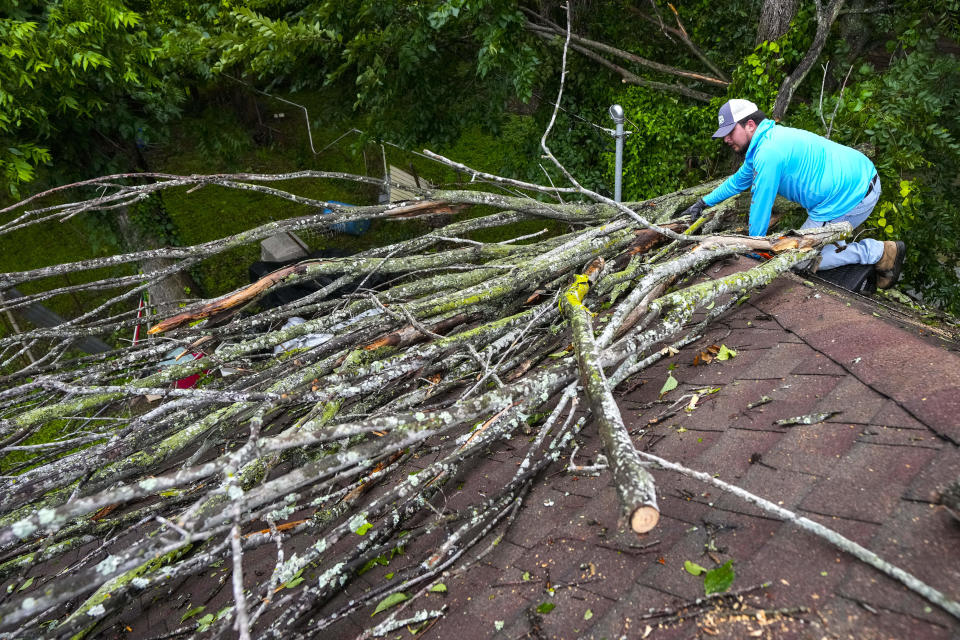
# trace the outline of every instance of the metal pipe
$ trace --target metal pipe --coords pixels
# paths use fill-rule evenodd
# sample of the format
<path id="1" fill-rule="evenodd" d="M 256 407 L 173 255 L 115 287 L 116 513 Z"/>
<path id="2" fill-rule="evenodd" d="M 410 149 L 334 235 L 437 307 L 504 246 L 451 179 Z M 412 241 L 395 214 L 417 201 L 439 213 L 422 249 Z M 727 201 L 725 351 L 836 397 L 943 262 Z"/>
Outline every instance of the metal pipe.
<path id="1" fill-rule="evenodd" d="M 609 114 L 614 121 L 616 128 L 615 138 L 616 140 L 615 163 L 615 177 L 614 200 L 621 203 L 622 183 L 623 151 L 624 147 L 624 112 L 622 107 L 616 103 L 609 108 Z"/>

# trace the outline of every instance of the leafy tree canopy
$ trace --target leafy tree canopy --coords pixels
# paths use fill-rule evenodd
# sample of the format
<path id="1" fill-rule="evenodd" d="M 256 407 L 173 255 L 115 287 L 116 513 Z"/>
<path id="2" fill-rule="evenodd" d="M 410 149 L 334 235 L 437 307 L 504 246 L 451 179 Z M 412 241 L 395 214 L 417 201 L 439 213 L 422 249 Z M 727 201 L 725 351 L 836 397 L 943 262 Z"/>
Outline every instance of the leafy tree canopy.
<path id="1" fill-rule="evenodd" d="M 327 85 L 340 88 L 358 111 L 371 114 L 367 124 L 371 131 L 407 141 L 449 139 L 469 124 L 499 124 L 505 103 L 512 98 L 529 99 L 541 57 L 523 34 L 524 19 L 517 2 L 509 0 L 457 0 L 410 3 L 402 0 L 350 0 L 342 2 L 248 2 L 224 12 L 216 34 L 208 39 L 214 70 L 254 77 L 266 86 L 293 91 Z"/>
<path id="2" fill-rule="evenodd" d="M 57 172 L 69 173 L 71 164 L 91 171 L 90 152 L 95 150 L 93 165 L 107 166 L 110 156 L 149 134 L 152 127 L 175 116 L 185 96 L 183 85 L 169 79 L 170 68 L 165 64 L 160 42 L 148 23 L 149 15 L 135 10 L 129 4 L 118 0 L 87 1 L 83 0 L 25 1 L 8 0 L 0 16 L 0 170 L 9 193 L 17 196 L 19 185 L 33 179 L 38 166 L 57 162 Z"/>

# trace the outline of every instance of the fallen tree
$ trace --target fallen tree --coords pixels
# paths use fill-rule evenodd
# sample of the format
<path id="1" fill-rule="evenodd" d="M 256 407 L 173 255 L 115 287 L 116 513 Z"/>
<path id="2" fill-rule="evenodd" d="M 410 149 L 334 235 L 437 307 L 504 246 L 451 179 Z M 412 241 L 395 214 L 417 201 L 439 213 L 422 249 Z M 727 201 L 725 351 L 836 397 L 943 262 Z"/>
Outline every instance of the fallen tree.
<path id="1" fill-rule="evenodd" d="M 29 330 L 0 340 L 7 369 L 27 347 L 40 357 L 3 377 L 2 451 L 35 453 L 29 460 L 6 470 L 0 495 L 0 574 L 6 579 L 80 548 L 87 552 L 69 573 L 47 576 L 0 604 L 3 628 L 17 635 L 65 636 L 84 632 L 112 616 L 134 595 L 201 572 L 229 555 L 242 585 L 242 551 L 271 543 L 280 549 L 275 570 L 249 597 L 238 587 L 235 611 L 217 624 L 239 620 L 243 629 L 273 636 L 303 623 L 414 522 L 409 540 L 443 526 L 458 532 L 390 589 L 427 583 L 453 564 L 515 510 L 527 487 L 572 444 L 584 421 L 573 420 L 578 375 L 585 379 L 590 408 L 602 426 L 627 519 L 638 532 L 656 525 L 653 478 L 630 453 L 632 446 L 611 412 L 609 389 L 656 359 L 665 345 L 689 339 L 697 310 L 717 305 L 692 331 L 693 335 L 737 297 L 806 257 L 811 247 L 846 234 L 845 227 L 787 244 L 777 259 L 736 276 L 694 285 L 689 275 L 757 243 L 728 236 L 722 241 L 683 231 L 723 229 L 729 209 L 718 208 L 710 220 L 683 220 L 677 214 L 706 190 L 708 185 L 630 205 L 631 217 L 610 204 L 549 202 L 477 191 L 424 193 L 425 202 L 344 209 L 284 221 L 200 246 L 165 250 L 173 269 L 185 269 L 218 251 L 283 230 L 320 228 L 352 219 L 389 217 L 478 202 L 498 209 L 485 216 L 457 220 L 422 236 L 343 259 L 306 261 L 216 300 L 154 310 L 150 340 L 102 354 L 71 358 L 68 345 L 80 337 L 130 332 L 138 319 L 115 308 L 149 284 L 132 277 L 108 277 L 71 288 L 107 291 L 108 301 L 58 327 Z M 537 413 L 539 433 L 514 479 L 470 508 L 444 514 L 430 503 L 439 487 L 492 442 L 525 428 Z M 108 187 L 98 198 L 20 214 L 18 225 L 102 210 L 166 187 L 214 183 L 303 200 L 263 185 L 279 176 L 150 176 L 148 180 L 113 176 L 83 186 Z M 468 238 L 472 230 L 502 227 L 536 216 L 563 220 L 570 231 L 487 244 Z M 142 259 L 142 252 L 0 276 L 3 287 Z M 282 307 L 262 310 L 250 306 L 269 289 L 322 275 L 335 277 L 334 283 Z M 275 590 L 312 566 L 319 578 L 290 596 L 265 629 L 256 625 Z M 420 473 L 397 480 L 397 468 L 428 449 L 440 457 Z M 609 322 L 595 341 L 584 303 L 596 309 L 605 301 L 612 303 Z M 206 354 L 157 371 L 156 363 L 173 345 Z M 311 624 L 328 625 L 384 593 L 375 591 Z M 558 301 L 574 276 L 592 262 L 591 285 Z M 283 541 L 304 534 L 316 541 L 304 552 L 285 559 Z M 196 387 L 175 389 L 172 382 L 204 373 Z M 660 251 L 667 238 L 633 220 L 636 216 L 677 239 Z M 373 273 L 395 279 L 372 289 L 365 284 Z M 61 288 L 28 297 L 32 302 L 70 293 Z M 366 533 L 358 545 L 337 545 L 358 529 Z M 315 346 L 289 349 L 290 340 L 313 337 Z M 37 444 L 21 444 L 52 428 L 56 434 Z M 385 478 L 393 478 L 387 491 L 367 491 Z M 19 308 L 24 298 L 5 299 L 9 309 Z M 639 511 L 634 505 L 639 485 L 645 488 Z M 306 321 L 282 328 L 294 315 Z"/>

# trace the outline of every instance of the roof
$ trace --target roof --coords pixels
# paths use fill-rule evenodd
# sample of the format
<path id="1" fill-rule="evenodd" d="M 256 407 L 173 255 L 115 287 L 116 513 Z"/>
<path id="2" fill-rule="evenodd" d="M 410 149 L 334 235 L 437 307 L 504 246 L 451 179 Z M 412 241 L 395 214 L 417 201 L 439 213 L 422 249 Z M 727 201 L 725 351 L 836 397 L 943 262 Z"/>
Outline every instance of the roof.
<path id="1" fill-rule="evenodd" d="M 873 304 L 786 274 L 719 319 L 700 340 L 622 384 L 615 394 L 637 447 L 732 483 L 843 534 L 954 599 L 960 599 L 960 524 L 936 503 L 938 490 L 960 476 L 960 358 L 956 345 L 931 337 L 926 329 L 884 314 Z M 565 459 L 549 468 L 526 497 L 504 537 L 467 570 L 446 575 L 446 592 L 425 595 L 417 609 L 446 607 L 444 615 L 418 637 L 431 638 L 739 638 L 950 638 L 960 634 L 960 622 L 892 579 L 794 525 L 783 523 L 740 499 L 673 472 L 654 470 L 661 516 L 656 529 L 639 537 L 618 527 L 619 506 L 608 473 L 593 477 L 568 474 Z M 445 507 L 452 510 L 501 485 L 516 471 L 529 436 L 521 435 L 492 447 L 486 456 L 444 488 Z M 168 608 L 209 601 L 208 611 L 230 603 L 229 586 L 208 577 L 180 585 L 178 602 L 140 603 L 124 616 L 136 635 L 150 636 L 179 626 Z M 693 606 L 704 594 L 703 579 L 684 570 L 686 560 L 712 569 L 732 559 L 736 575 L 729 596 Z M 322 616 L 366 589 L 382 586 L 405 560 L 402 555 L 361 575 L 317 615 Z M 374 624 L 372 605 L 329 627 L 323 638 L 354 637 Z M 588 422 L 579 438 L 578 465 L 593 462 L 602 451 L 598 435 Z M 737 351 L 734 358 L 695 366 L 695 356 L 714 343 Z M 275 550 L 264 548 L 262 558 L 244 555 L 254 571 L 271 571 Z M 819 423 L 782 426 L 775 421 L 817 413 L 833 414 Z M 448 534 L 439 530 L 414 542 L 420 549 L 439 544 Z M 675 414 L 660 418 L 682 396 L 701 390 L 691 411 L 688 395 Z M 676 389 L 659 397 L 669 372 L 679 381 Z M 726 264 L 725 271 L 747 268 L 746 258 Z M 402 628 L 389 637 L 413 637 Z"/>

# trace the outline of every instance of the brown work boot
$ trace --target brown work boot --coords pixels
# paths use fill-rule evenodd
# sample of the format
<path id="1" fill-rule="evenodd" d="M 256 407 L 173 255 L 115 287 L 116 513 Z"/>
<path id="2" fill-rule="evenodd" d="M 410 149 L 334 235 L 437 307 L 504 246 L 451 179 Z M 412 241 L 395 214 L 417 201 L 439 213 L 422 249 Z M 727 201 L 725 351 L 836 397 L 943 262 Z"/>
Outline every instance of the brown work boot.
<path id="1" fill-rule="evenodd" d="M 875 266 L 877 273 L 877 289 L 885 289 L 889 288 L 895 284 L 899 278 L 902 268 L 905 255 L 905 244 L 901 241 L 886 241 L 884 244 L 884 250 L 882 258 Z"/>
<path id="2" fill-rule="evenodd" d="M 904 243 L 899 241 L 884 241 L 883 244 L 884 247 L 882 256 L 875 266 L 877 271 L 889 271 L 893 269 L 899 255 L 901 263 L 902 261 L 902 254 Z"/>

